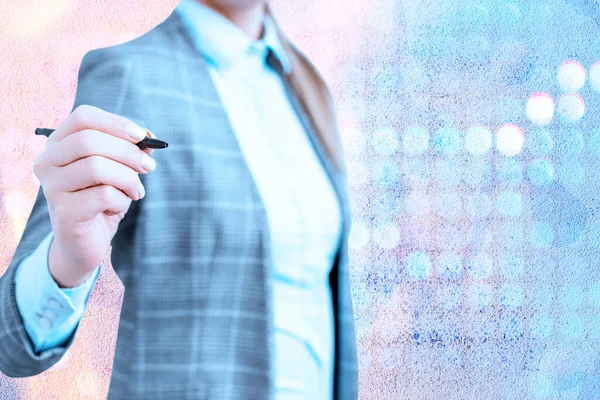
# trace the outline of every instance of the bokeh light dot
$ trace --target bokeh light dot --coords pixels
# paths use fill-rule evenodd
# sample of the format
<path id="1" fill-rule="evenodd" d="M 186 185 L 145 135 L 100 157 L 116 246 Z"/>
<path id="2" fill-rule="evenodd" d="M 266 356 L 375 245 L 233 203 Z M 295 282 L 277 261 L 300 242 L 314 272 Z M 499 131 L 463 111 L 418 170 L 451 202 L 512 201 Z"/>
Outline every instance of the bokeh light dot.
<path id="1" fill-rule="evenodd" d="M 560 269 L 563 276 L 564 281 L 570 281 L 579 279 L 589 275 L 588 268 L 588 264 L 587 260 L 583 257 L 579 255 L 569 252 L 567 257 L 560 261 Z"/>
<path id="2" fill-rule="evenodd" d="M 523 114 L 524 105 L 523 101 L 520 97 L 508 96 L 503 97 L 505 98 L 500 99 L 494 107 L 497 114 L 496 116 L 497 120 L 507 122 L 513 123 L 520 120 Z"/>
<path id="3" fill-rule="evenodd" d="M 374 177 L 377 183 L 384 187 L 389 187 L 394 185 L 398 183 L 399 177 L 399 168 L 397 164 L 393 160 L 389 159 L 384 159 L 383 161 L 379 161 L 374 164 L 373 171 Z"/>
<path id="4" fill-rule="evenodd" d="M 457 279 L 461 276 L 463 267 L 461 258 L 458 254 L 451 252 L 442 252 L 438 257 L 436 261 L 436 267 L 439 273 L 443 276 L 451 280 Z"/>
<path id="5" fill-rule="evenodd" d="M 517 185 L 521 182 L 523 175 L 523 169 L 520 162 L 515 159 L 503 159 L 498 165 L 497 170 L 497 174 L 498 178 L 503 184 L 513 186 Z"/>
<path id="6" fill-rule="evenodd" d="M 478 190 L 482 188 L 487 186 L 491 182 L 493 175 L 492 167 L 490 163 L 487 159 L 479 158 L 470 161 L 468 168 L 465 169 L 462 179 L 468 184 L 471 189 Z M 460 181 L 461 177 L 459 175 L 458 180 Z"/>
<path id="7" fill-rule="evenodd" d="M 439 128 L 434 134 L 433 143 L 435 148 L 440 154 L 449 155 L 453 155 L 457 153 L 460 149 L 462 145 L 462 140 L 459 132 L 452 128 L 448 127 Z"/>
<path id="8" fill-rule="evenodd" d="M 462 301 L 462 294 L 460 289 L 456 286 L 444 286 L 438 293 L 437 299 L 439 304 L 446 309 L 453 309 L 459 307 Z"/>
<path id="9" fill-rule="evenodd" d="M 417 218 L 422 218 L 426 216 L 430 213 L 431 205 L 427 194 L 418 192 L 412 192 L 406 196 L 404 206 L 406 213 L 411 216 Z"/>
<path id="10" fill-rule="evenodd" d="M 506 190 L 499 193 L 496 200 L 496 205 L 498 213 L 503 216 L 508 217 L 516 217 L 520 215 L 522 210 L 522 199 L 520 194 L 514 191 L 510 191 Z"/>
<path id="11" fill-rule="evenodd" d="M 532 161 L 529 165 L 528 169 L 528 173 L 529 181 L 533 184 L 539 186 L 546 186 L 551 183 L 554 179 L 554 168 L 552 164 L 548 161 L 543 159 L 537 159 Z"/>
<path id="12" fill-rule="evenodd" d="M 498 322 L 500 331 L 502 332 L 503 339 L 510 341 L 519 339 L 523 334 L 524 326 L 522 318 L 520 316 L 513 314 L 502 314 Z"/>
<path id="13" fill-rule="evenodd" d="M 367 245 L 368 241 L 369 243 L 370 235 L 369 228 L 364 223 L 357 221 L 353 221 L 351 231 L 348 239 L 349 241 L 349 247 L 356 249 L 360 249 Z"/>
<path id="14" fill-rule="evenodd" d="M 522 305 L 523 300 L 524 296 L 522 288 L 520 286 L 513 284 L 507 284 L 499 288 L 498 294 L 500 303 L 503 307 L 512 308 L 518 307 Z"/>
<path id="15" fill-rule="evenodd" d="M 424 187 L 429 183 L 431 175 L 431 169 L 429 164 L 427 161 L 416 158 L 411 158 L 406 161 L 403 169 L 408 180 L 410 185 L 416 187 Z"/>
<path id="16" fill-rule="evenodd" d="M 549 248 L 554 240 L 554 233 L 552 227 L 548 222 L 544 221 L 535 221 L 532 225 L 529 231 L 528 237 L 531 245 L 536 248 Z"/>
<path id="17" fill-rule="evenodd" d="M 556 133 L 556 138 L 555 142 L 557 154 L 559 152 L 562 158 L 573 157 L 582 154 L 585 147 L 585 144 L 582 132 L 578 129 L 564 129 Z"/>
<path id="18" fill-rule="evenodd" d="M 470 364 L 475 365 L 479 368 L 484 369 L 491 367 L 494 363 L 494 355 L 489 345 L 485 345 L 475 346 L 471 346 L 467 354 L 468 360 Z"/>
<path id="19" fill-rule="evenodd" d="M 574 189 L 578 187 L 582 186 L 585 180 L 586 172 L 584 168 L 579 161 L 572 160 L 568 160 L 560 163 L 557 167 L 557 172 L 558 178 L 563 185 L 568 188 Z"/>
<path id="20" fill-rule="evenodd" d="M 344 144 L 344 146 L 347 151 L 349 155 L 361 155 L 365 150 L 367 146 L 367 141 L 365 135 L 359 130 L 353 127 L 349 127 L 342 130 L 343 134 L 342 137 Z"/>
<path id="21" fill-rule="evenodd" d="M 492 200 L 488 194 L 476 191 L 470 193 L 468 198 L 466 207 L 468 212 L 475 218 L 484 218 L 488 216 L 493 206 Z"/>
<path id="22" fill-rule="evenodd" d="M 419 127 L 411 127 L 407 129 L 403 136 L 403 145 L 405 153 L 412 155 L 416 155 L 421 154 L 426 151 L 429 145 L 429 136 L 428 131 L 424 129 Z"/>
<path id="23" fill-rule="evenodd" d="M 553 320 L 551 316 L 547 314 L 535 313 L 530 317 L 529 324 L 529 331 L 532 338 L 539 339 L 547 339 L 551 337 L 553 330 L 554 325 Z"/>
<path id="24" fill-rule="evenodd" d="M 532 123 L 539 126 L 543 126 L 548 124 L 552 121 L 556 107 L 553 99 L 548 93 L 534 93 L 529 98 L 527 102 L 526 109 L 527 116 Z"/>
<path id="25" fill-rule="evenodd" d="M 517 223 L 516 221 L 514 222 L 507 223 L 499 226 L 498 230 L 498 234 L 499 242 L 506 247 L 517 247 L 521 245 L 523 241 L 524 236 L 522 223 Z"/>
<path id="26" fill-rule="evenodd" d="M 508 33 L 512 33 L 519 29 L 522 22 L 522 17 L 520 9 L 515 4 L 511 3 L 503 3 L 495 16 L 498 18 L 498 24 L 504 31 Z"/>
<path id="27" fill-rule="evenodd" d="M 487 8 L 479 2 L 473 1 L 465 1 L 458 4 L 458 8 L 456 16 L 456 23 L 462 28 L 466 30 L 471 30 L 477 32 L 483 29 L 489 24 L 490 18 L 490 14 Z"/>
<path id="28" fill-rule="evenodd" d="M 459 184 L 461 180 L 462 172 L 462 166 L 454 160 L 446 160 L 443 159 L 436 161 L 434 168 L 434 177 L 437 183 L 442 187 L 447 188 L 455 186 Z"/>
<path id="29" fill-rule="evenodd" d="M 387 370 L 393 370 L 398 368 L 400 362 L 399 360 L 400 356 L 399 352 L 388 349 L 388 350 L 380 352 L 378 358 L 378 362 L 381 367 Z"/>
<path id="30" fill-rule="evenodd" d="M 462 210 L 462 201 L 459 195 L 453 192 L 444 192 L 437 196 L 436 201 L 436 213 L 441 217 L 450 220 L 455 220 L 460 214 Z"/>
<path id="31" fill-rule="evenodd" d="M 493 300 L 493 292 L 491 287 L 487 284 L 476 284 L 471 287 L 469 293 L 469 299 L 472 306 L 476 308 L 481 309 L 490 306 Z"/>
<path id="32" fill-rule="evenodd" d="M 413 91 L 417 91 L 424 90 L 430 82 L 430 78 L 425 69 L 421 68 L 417 65 L 411 64 L 411 65 L 401 70 L 401 74 L 404 87 L 408 90 Z"/>
<path id="33" fill-rule="evenodd" d="M 560 334 L 564 337 L 570 339 L 575 339 L 581 336 L 584 331 L 584 322 L 581 316 L 577 314 L 573 313 L 568 313 L 562 315 L 560 319 L 557 320 L 557 329 Z"/>
<path id="34" fill-rule="evenodd" d="M 439 249 L 448 250 L 457 250 L 461 247 L 464 237 L 464 232 L 462 232 L 460 227 L 455 224 L 447 223 L 441 225 L 437 227 L 436 232 L 436 244 Z"/>
<path id="35" fill-rule="evenodd" d="M 524 136 L 523 132 L 519 126 L 511 124 L 508 124 L 503 126 L 498 130 L 496 138 L 496 146 L 499 152 L 506 156 L 514 156 L 520 153 L 522 149 L 524 142 Z"/>
<path id="36" fill-rule="evenodd" d="M 580 120 L 583 116 L 585 112 L 585 103 L 583 99 L 579 94 L 570 93 L 566 93 L 561 96 L 559 100 L 557 109 L 558 113 L 568 121 L 573 122 Z"/>
<path id="37" fill-rule="evenodd" d="M 391 249 L 395 247 L 399 242 L 400 237 L 400 233 L 398 227 L 391 223 L 383 223 L 376 227 L 373 234 L 373 238 L 376 243 L 381 247 L 385 249 Z"/>
<path id="38" fill-rule="evenodd" d="M 371 200 L 375 214 L 386 218 L 390 219 L 394 217 L 401 211 L 403 206 L 402 202 L 402 198 L 392 189 L 384 191 L 381 191 L 379 196 Z"/>
<path id="39" fill-rule="evenodd" d="M 585 68 L 578 62 L 574 60 L 568 60 L 559 66 L 557 75 L 558 77 L 559 84 L 562 90 L 566 92 L 575 92 L 579 90 L 583 87 L 585 83 L 586 73 Z"/>
<path id="40" fill-rule="evenodd" d="M 526 135 L 526 146 L 529 151 L 535 156 L 544 156 L 549 155 L 553 151 L 554 147 L 554 141 L 551 133 L 548 129 L 544 128 L 539 128 L 533 130 Z"/>
<path id="41" fill-rule="evenodd" d="M 431 270 L 432 264 L 430 257 L 426 253 L 420 252 L 413 252 L 408 255 L 405 260 L 406 269 L 410 277 L 420 280 L 426 279 L 429 274 Z"/>
<path id="42" fill-rule="evenodd" d="M 350 161 L 352 162 L 348 162 L 348 176 L 349 182 L 353 185 L 357 186 L 361 186 L 367 183 L 369 179 L 369 172 L 365 163 L 354 161 Z"/>
<path id="43" fill-rule="evenodd" d="M 441 367 L 445 370 L 457 370 L 461 365 L 463 357 L 462 354 L 462 350 L 456 347 L 452 346 L 447 346 L 439 349 L 441 350 L 437 352 L 437 357 Z"/>
<path id="44" fill-rule="evenodd" d="M 464 37 L 462 43 L 463 47 L 462 50 L 464 55 L 468 57 L 475 62 L 480 61 L 484 61 L 489 55 L 492 49 L 492 46 L 489 39 L 483 36 L 477 35 L 469 35 Z"/>
<path id="45" fill-rule="evenodd" d="M 560 288 L 558 292 L 558 301 L 561 306 L 566 309 L 570 310 L 574 310 L 578 308 L 582 305 L 584 298 L 584 293 L 583 288 L 579 284 L 571 283 Z"/>
<path id="46" fill-rule="evenodd" d="M 485 219 L 479 221 L 474 221 L 468 229 L 467 237 L 468 245 L 473 249 L 482 249 L 486 248 L 494 241 L 493 234 L 492 230 L 491 230 L 487 220 Z"/>
<path id="47" fill-rule="evenodd" d="M 524 269 L 524 263 L 522 257 L 516 254 L 509 253 L 505 253 L 500 257 L 499 266 L 499 270 L 502 275 L 507 278 L 512 279 L 516 278 L 520 276 Z"/>
<path id="48" fill-rule="evenodd" d="M 394 129 L 390 128 L 381 128 L 372 133 L 371 139 L 371 145 L 375 152 L 380 155 L 386 156 L 394 154 L 398 150 L 399 144 L 398 136 Z"/>
<path id="49" fill-rule="evenodd" d="M 472 318 L 471 322 L 467 328 L 476 341 L 483 342 L 487 341 L 496 329 L 495 325 L 493 320 L 482 315 L 475 314 Z"/>
<path id="50" fill-rule="evenodd" d="M 492 145 L 492 136 L 491 132 L 488 128 L 484 127 L 473 127 L 466 132 L 465 139 L 465 147 L 466 151 L 473 155 L 481 155 L 487 153 L 490 149 Z"/>
<path id="51" fill-rule="evenodd" d="M 527 295 L 530 299 L 531 305 L 534 309 L 540 310 L 549 308 L 553 303 L 553 294 L 550 288 L 538 286 L 534 286 L 528 291 Z"/>
<path id="52" fill-rule="evenodd" d="M 551 395 L 554 390 L 552 383 L 552 378 L 547 374 L 536 372 L 534 372 L 531 376 L 529 383 L 529 390 L 534 399 L 547 399 Z"/>
<path id="53" fill-rule="evenodd" d="M 431 362 L 428 360 L 431 356 L 429 352 L 422 346 L 411 346 L 410 350 L 410 354 L 408 356 L 409 362 L 412 370 L 416 372 L 418 375 L 427 373 L 431 366 Z"/>
<path id="54" fill-rule="evenodd" d="M 472 277 L 478 279 L 486 279 L 490 277 L 493 271 L 493 261 L 492 257 L 488 254 L 484 252 L 478 252 L 478 253 L 470 257 L 467 263 L 467 269 Z"/>

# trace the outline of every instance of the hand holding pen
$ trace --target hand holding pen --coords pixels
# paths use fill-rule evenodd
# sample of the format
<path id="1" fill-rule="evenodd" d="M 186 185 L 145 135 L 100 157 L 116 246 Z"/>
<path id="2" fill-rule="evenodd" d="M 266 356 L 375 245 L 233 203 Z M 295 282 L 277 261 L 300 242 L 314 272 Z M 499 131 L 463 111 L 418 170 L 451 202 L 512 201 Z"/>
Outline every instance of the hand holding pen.
<path id="1" fill-rule="evenodd" d="M 168 143 L 158 139 L 149 131 L 147 131 L 147 136 L 141 141 L 135 144 L 142 150 L 151 149 L 159 149 L 168 147 Z M 36 128 L 35 133 L 37 135 L 43 135 L 48 137 L 56 130 L 47 128 Z"/>
<path id="2" fill-rule="evenodd" d="M 61 287 L 73 287 L 85 281 L 106 255 L 120 222 L 128 211 L 132 200 L 140 200 L 146 193 L 138 174 L 146 174 L 155 170 L 157 164 L 150 156 L 156 147 L 165 148 L 168 144 L 158 140 L 147 130 L 125 118 L 105 111 L 96 107 L 84 105 L 77 107 L 56 130 L 38 129 L 35 133 L 49 136 L 46 148 L 36 159 L 32 170 L 39 180 L 46 199 L 54 237 L 50 247 L 49 262 L 50 273 Z"/>

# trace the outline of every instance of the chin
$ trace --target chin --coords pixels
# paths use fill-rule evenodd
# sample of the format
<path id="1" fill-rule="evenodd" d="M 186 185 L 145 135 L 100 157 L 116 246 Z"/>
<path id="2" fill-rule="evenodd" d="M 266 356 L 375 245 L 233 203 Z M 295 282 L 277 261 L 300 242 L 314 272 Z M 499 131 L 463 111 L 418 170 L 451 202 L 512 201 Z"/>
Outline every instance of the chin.
<path id="1" fill-rule="evenodd" d="M 217 7 L 234 8 L 245 8 L 255 6 L 261 4 L 267 3 L 267 0 L 200 0 L 198 1 L 211 4 Z"/>

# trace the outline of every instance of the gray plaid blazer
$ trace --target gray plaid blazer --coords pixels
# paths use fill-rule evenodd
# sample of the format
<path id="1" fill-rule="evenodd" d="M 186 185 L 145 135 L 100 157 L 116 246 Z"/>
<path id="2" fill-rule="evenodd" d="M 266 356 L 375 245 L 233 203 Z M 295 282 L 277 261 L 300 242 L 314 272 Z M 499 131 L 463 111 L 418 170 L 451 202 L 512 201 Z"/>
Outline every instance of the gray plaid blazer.
<path id="1" fill-rule="evenodd" d="M 111 263 L 125 288 L 108 399 L 268 399 L 273 397 L 273 351 L 271 273 L 268 223 L 261 199 L 201 55 L 194 46 L 178 15 L 174 12 L 155 28 L 133 41 L 88 52 L 82 61 L 74 107 L 89 104 L 126 117 L 150 129 L 169 143 L 169 148 L 153 152 L 159 167 L 152 174 L 140 175 L 147 192 L 145 198 L 132 204 L 112 243 Z M 300 88 L 302 79 L 308 82 L 320 77 L 303 55 L 278 31 L 295 64 L 297 76 L 288 84 L 288 93 L 334 185 L 344 212 L 344 235 L 330 276 L 335 312 L 335 400 L 357 399 L 358 374 L 353 314 L 348 269 L 347 247 L 351 218 L 341 143 L 337 130 L 326 129 L 325 112 L 332 116 L 333 105 L 318 110 L 311 98 L 328 103 L 330 94 L 321 88 Z M 15 303 L 14 272 L 21 260 L 33 251 L 52 228 L 44 195 L 40 188 L 22 237 L 6 273 L 0 279 L 0 370 L 10 377 L 27 377 L 41 373 L 57 363 L 73 343 L 76 331 L 64 346 L 34 354 Z"/>

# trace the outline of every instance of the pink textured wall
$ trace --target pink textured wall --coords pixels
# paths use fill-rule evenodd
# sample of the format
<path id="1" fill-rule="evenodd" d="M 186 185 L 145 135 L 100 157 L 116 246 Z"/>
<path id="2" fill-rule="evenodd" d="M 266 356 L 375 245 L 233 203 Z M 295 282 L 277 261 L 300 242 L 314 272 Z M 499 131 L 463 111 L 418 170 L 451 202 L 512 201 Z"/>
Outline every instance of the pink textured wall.
<path id="1" fill-rule="evenodd" d="M 39 182 L 32 172 L 33 159 L 45 148 L 46 138 L 32 134 L 36 127 L 56 127 L 71 111 L 75 94 L 78 69 L 83 55 L 90 49 L 116 44 L 140 35 L 166 18 L 179 2 L 174 0 L 123 1 L 119 0 L 1 0 L 0 6 L 0 141 L 0 229 L 0 275 L 4 272 L 13 255 L 39 187 Z M 41 375 L 26 379 L 10 379 L 0 375 L 0 399 L 104 399 L 107 393 L 116 337 L 116 330 L 122 298 L 122 286 L 109 266 L 109 254 L 105 260 L 102 274 L 90 300 L 88 311 L 81 324 L 77 339 L 68 353 L 59 364 Z M 362 15 L 368 1 L 342 1 L 324 2 L 315 0 L 296 2 L 274 1 L 272 5 L 288 35 L 305 51 L 330 81 L 349 58 L 360 56 L 360 31 L 346 32 L 351 27 L 367 27 L 368 22 Z M 345 16 L 334 23 L 323 23 L 343 8 Z M 341 39 L 349 45 L 344 47 L 332 46 Z"/>

